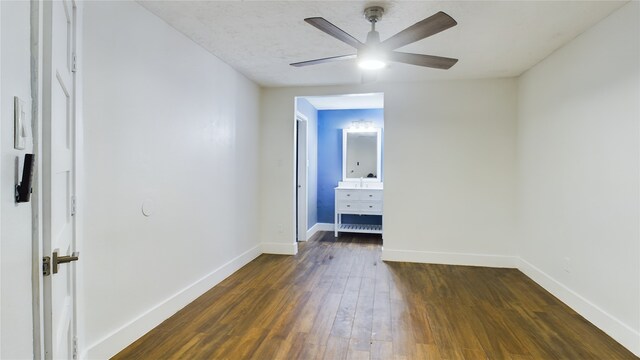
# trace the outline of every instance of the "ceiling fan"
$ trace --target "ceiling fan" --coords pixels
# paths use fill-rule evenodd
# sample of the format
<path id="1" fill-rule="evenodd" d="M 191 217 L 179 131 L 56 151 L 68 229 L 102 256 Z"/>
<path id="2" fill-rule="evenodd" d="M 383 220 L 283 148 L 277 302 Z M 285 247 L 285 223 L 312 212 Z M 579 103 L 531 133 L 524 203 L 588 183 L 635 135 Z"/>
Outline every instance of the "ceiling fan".
<path id="1" fill-rule="evenodd" d="M 355 48 L 357 52 L 353 54 L 330 57 L 293 63 L 289 65 L 299 67 L 344 60 L 357 59 L 359 66 L 364 69 L 379 69 L 385 67 L 387 61 L 391 61 L 440 69 L 450 69 L 459 59 L 427 55 L 399 52 L 393 50 L 433 35 L 457 25 L 456 21 L 444 12 L 439 12 L 409 27 L 389 38 L 381 42 L 379 34 L 375 29 L 376 23 L 380 21 L 384 12 L 383 8 L 379 6 L 373 6 L 365 9 L 364 16 L 371 24 L 371 30 L 367 35 L 366 43 L 362 43 L 358 40 L 322 17 L 314 17 L 303 19 L 308 23 L 339 40 Z"/>

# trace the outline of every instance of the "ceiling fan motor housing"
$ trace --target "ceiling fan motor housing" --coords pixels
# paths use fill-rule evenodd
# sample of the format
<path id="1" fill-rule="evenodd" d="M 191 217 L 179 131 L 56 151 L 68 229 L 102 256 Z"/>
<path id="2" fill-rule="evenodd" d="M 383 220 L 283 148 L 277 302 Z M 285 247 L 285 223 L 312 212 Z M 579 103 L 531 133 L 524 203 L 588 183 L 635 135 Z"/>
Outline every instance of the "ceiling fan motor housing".
<path id="1" fill-rule="evenodd" d="M 384 13 L 384 8 L 383 8 L 379 6 L 373 6 L 365 8 L 364 13 L 364 17 L 371 23 L 375 23 L 381 20 L 382 16 Z"/>
<path id="2" fill-rule="evenodd" d="M 379 34 L 375 29 L 375 24 L 380 21 L 384 12 L 383 8 L 379 6 L 374 6 L 368 7 L 364 10 L 364 15 L 366 19 L 370 22 L 372 26 L 371 31 L 367 34 L 367 38 L 365 44 L 368 47 L 376 47 L 380 42 L 380 38 Z"/>

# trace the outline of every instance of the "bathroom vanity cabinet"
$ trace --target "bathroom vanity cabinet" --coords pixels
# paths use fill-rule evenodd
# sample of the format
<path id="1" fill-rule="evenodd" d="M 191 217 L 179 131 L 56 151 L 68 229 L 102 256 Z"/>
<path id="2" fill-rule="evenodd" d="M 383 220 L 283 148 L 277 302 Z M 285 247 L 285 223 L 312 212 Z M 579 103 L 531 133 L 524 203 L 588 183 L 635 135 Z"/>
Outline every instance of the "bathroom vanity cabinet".
<path id="1" fill-rule="evenodd" d="M 346 232 L 369 233 L 382 234 L 382 225 L 352 224 L 342 222 L 342 215 L 348 214 L 357 215 L 383 215 L 383 190 L 381 185 L 377 188 L 335 187 L 335 211 L 334 234 L 337 238 L 339 232 Z"/>

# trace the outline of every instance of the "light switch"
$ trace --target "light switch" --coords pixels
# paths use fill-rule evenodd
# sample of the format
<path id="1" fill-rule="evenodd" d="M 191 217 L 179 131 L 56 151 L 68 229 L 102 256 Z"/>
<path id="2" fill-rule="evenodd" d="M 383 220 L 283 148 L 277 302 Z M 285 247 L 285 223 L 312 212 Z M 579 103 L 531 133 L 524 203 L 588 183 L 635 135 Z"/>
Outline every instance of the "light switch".
<path id="1" fill-rule="evenodd" d="M 28 141 L 31 137 L 31 126 L 30 122 L 26 113 L 26 105 L 25 101 L 21 100 L 17 97 L 14 97 L 14 148 L 19 150 L 23 150 L 26 148 Z"/>

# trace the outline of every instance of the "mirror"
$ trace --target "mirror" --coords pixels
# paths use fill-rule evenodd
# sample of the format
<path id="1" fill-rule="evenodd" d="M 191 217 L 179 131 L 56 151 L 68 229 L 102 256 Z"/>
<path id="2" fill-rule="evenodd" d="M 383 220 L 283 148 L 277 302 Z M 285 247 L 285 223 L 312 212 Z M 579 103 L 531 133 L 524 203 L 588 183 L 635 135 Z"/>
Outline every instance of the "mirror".
<path id="1" fill-rule="evenodd" d="M 377 182 L 381 181 L 381 129 L 343 129 L 343 181 L 359 181 L 362 177 L 362 181 Z"/>

